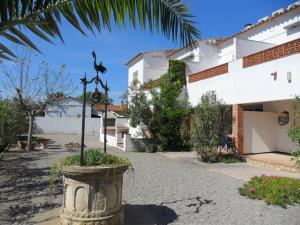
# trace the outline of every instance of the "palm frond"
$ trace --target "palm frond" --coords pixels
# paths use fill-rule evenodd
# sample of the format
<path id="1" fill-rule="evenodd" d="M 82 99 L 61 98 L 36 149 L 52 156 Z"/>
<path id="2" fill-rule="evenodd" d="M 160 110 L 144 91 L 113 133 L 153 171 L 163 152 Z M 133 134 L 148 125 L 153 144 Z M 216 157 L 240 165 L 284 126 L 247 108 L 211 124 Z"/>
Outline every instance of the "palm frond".
<path id="1" fill-rule="evenodd" d="M 104 29 L 111 30 L 113 22 L 118 27 L 126 27 L 126 21 L 130 27 L 136 28 L 138 24 L 142 30 L 147 29 L 161 33 L 171 40 L 180 40 L 182 45 L 188 45 L 192 44 L 194 38 L 199 38 L 199 32 L 196 27 L 189 12 L 188 6 L 179 0 L 0 0 L 0 35 L 10 42 L 27 46 L 39 51 L 37 47 L 25 34 L 24 28 L 46 41 L 51 43 L 53 38 L 57 37 L 63 40 L 59 27 L 63 18 L 79 31 L 83 34 L 85 34 L 84 28 L 94 33 L 96 31 L 100 32 Z M 0 49 L 1 51 L 0 58 L 8 58 L 7 54 L 14 57 L 14 54 L 2 43 Z"/>

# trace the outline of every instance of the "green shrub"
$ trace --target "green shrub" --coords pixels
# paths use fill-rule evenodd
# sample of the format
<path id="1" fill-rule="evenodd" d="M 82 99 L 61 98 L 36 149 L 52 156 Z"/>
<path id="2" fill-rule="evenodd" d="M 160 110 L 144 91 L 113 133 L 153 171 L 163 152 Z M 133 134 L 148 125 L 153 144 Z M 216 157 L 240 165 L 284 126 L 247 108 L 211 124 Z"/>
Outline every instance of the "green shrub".
<path id="1" fill-rule="evenodd" d="M 245 159 L 237 154 L 234 153 L 234 149 L 229 152 L 223 152 L 219 151 L 216 147 L 208 147 L 194 146 L 193 149 L 197 153 L 198 159 L 204 162 L 211 163 L 238 163 L 243 162 L 246 160 Z"/>
<path id="2" fill-rule="evenodd" d="M 252 199 L 257 199 L 264 200 L 268 204 L 278 205 L 285 208 L 287 204 L 293 205 L 300 202 L 300 180 L 286 177 L 268 176 L 263 175 L 261 176 L 256 176 L 252 178 L 239 189 L 240 195 L 246 196 Z"/>
<path id="3" fill-rule="evenodd" d="M 292 156 L 292 160 L 296 163 L 294 164 L 298 167 L 300 167 L 300 149 L 296 150 L 291 153 Z"/>
<path id="4" fill-rule="evenodd" d="M 161 151 L 181 151 L 190 150 L 190 143 L 187 125 L 189 120 L 190 108 L 188 100 L 187 91 L 185 87 L 186 83 L 185 68 L 185 62 L 172 60 L 169 63 L 169 68 L 168 72 L 160 77 L 159 82 L 147 93 L 145 93 L 145 87 L 138 83 L 130 85 L 131 92 L 129 106 L 128 106 L 130 118 L 130 126 L 138 129 L 140 135 L 144 138 L 151 138 Z M 147 84 L 146 88 L 150 88 Z M 149 94 L 151 98 L 148 98 Z"/>
<path id="5" fill-rule="evenodd" d="M 196 151 L 197 155 L 199 159 L 200 160 L 204 162 L 210 163 L 214 163 L 219 162 L 219 154 L 217 150 L 215 148 L 206 146 L 196 146 L 192 148 L 194 149 L 192 150 Z"/>
<path id="6" fill-rule="evenodd" d="M 157 152 L 158 148 L 157 144 L 155 142 L 152 138 L 143 138 L 139 139 L 132 139 L 132 143 L 137 151 L 140 152 L 146 152 L 150 153 Z"/>
<path id="7" fill-rule="evenodd" d="M 109 154 L 104 153 L 94 149 L 88 149 L 90 150 L 84 151 L 83 158 L 84 166 L 94 166 L 109 167 L 128 166 L 130 169 L 132 166 L 129 160 L 125 158 Z M 61 160 L 59 164 L 61 166 L 79 166 L 80 164 L 80 154 L 76 154 L 67 157 Z"/>
<path id="8" fill-rule="evenodd" d="M 297 126 L 290 128 L 288 131 L 288 135 L 291 139 L 298 147 L 298 149 L 294 150 L 291 155 L 292 155 L 292 159 L 294 162 L 296 166 L 300 167 L 300 127 L 298 126 Z M 300 103 L 300 98 L 298 97 L 297 96 L 294 102 L 294 115 L 295 119 L 299 119 L 300 117 L 300 107 L 299 109 Z"/>

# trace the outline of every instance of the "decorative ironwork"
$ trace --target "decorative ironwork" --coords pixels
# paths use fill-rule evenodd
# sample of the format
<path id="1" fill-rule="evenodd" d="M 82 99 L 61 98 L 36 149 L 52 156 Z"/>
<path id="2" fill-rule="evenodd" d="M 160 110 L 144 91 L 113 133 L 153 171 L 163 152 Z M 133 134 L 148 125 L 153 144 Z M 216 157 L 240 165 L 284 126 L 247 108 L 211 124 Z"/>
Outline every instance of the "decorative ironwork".
<path id="1" fill-rule="evenodd" d="M 82 79 L 81 77 L 81 82 L 83 85 L 83 97 L 82 118 L 82 128 L 81 143 L 80 162 L 80 166 L 83 166 L 84 162 L 83 161 L 84 143 L 85 129 L 85 117 L 86 111 L 85 113 L 86 101 L 86 88 L 88 84 L 95 82 L 96 85 L 94 93 L 93 92 L 92 96 L 94 100 L 94 103 L 98 103 L 101 99 L 101 95 L 98 89 L 99 82 L 101 86 L 104 90 L 105 106 L 105 113 L 104 118 L 105 116 L 105 121 L 107 120 L 107 116 L 108 94 L 109 89 L 106 81 L 105 85 L 98 75 L 100 71 L 100 73 L 104 73 L 108 70 L 102 65 L 101 61 L 98 65 L 95 51 L 94 52 L 93 50 L 92 55 L 94 59 L 94 68 L 96 72 L 96 76 L 91 79 L 92 80 L 87 80 L 86 75 L 86 73 Z M 107 139 L 106 135 L 107 131 L 107 126 L 105 122 L 104 127 L 104 151 L 106 154 L 106 145 Z"/>

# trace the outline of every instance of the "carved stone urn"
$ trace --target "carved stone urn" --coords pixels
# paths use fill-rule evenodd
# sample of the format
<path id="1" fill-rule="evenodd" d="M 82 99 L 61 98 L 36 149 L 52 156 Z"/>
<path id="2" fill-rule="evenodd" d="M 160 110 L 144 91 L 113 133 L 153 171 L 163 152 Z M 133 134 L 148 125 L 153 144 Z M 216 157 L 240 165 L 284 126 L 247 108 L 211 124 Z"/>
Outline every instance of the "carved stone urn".
<path id="1" fill-rule="evenodd" d="M 60 216 L 60 225 L 123 225 L 124 221 L 124 210 L 122 204 L 122 194 L 123 174 L 128 168 L 128 166 L 121 166 L 112 168 L 108 167 L 91 167 L 67 166 L 62 168 L 63 177 L 64 199 Z"/>

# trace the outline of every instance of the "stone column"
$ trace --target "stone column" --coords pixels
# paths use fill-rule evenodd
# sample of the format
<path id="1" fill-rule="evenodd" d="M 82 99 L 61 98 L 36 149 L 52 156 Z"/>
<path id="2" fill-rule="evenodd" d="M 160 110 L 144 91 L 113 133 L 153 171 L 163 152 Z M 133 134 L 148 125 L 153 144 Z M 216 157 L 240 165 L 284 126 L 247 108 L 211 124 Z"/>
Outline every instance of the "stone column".
<path id="1" fill-rule="evenodd" d="M 243 137 L 243 106 L 239 104 L 237 104 L 232 106 L 232 124 L 233 136 L 235 143 L 237 149 L 240 154 L 243 154 L 243 142 L 244 144 Z"/>

